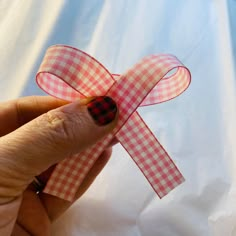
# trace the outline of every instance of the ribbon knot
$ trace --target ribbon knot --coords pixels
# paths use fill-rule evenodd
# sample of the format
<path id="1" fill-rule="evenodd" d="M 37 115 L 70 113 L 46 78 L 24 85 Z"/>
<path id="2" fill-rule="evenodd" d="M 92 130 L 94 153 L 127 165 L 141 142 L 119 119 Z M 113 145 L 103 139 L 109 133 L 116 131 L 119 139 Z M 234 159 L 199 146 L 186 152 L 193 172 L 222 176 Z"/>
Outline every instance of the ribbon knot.
<path id="1" fill-rule="evenodd" d="M 72 47 L 61 45 L 57 45 L 49 48 L 38 71 L 36 78 L 38 85 L 46 92 L 51 95 L 65 100 L 72 101 L 76 99 L 94 96 L 102 96 L 106 95 L 112 97 L 116 102 L 119 108 L 119 120 L 116 128 L 106 137 L 90 148 L 72 157 L 68 157 L 57 165 L 48 182 L 44 190 L 47 193 L 69 201 L 72 201 L 80 184 L 99 156 L 113 138 L 115 136 L 120 143 L 127 151 L 149 182 L 159 197 L 163 197 L 171 190 L 184 181 L 183 177 L 167 153 L 147 126 L 136 110 L 140 106 L 151 105 L 169 100 L 181 94 L 190 84 L 190 72 L 174 55 L 164 54 L 147 56 L 122 75 L 113 75 L 100 63 L 95 59 L 84 52 Z M 165 76 L 173 69 L 177 70 L 171 76 Z"/>

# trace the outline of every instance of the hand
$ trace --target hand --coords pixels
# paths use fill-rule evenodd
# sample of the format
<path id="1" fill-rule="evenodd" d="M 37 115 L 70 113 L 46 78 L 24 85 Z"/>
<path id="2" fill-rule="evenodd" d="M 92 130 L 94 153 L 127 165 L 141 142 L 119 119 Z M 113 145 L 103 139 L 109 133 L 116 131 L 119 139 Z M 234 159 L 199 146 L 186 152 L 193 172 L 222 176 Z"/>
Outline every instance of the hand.
<path id="1" fill-rule="evenodd" d="M 95 102 L 104 102 L 104 98 L 98 98 L 98 100 L 88 100 L 78 101 L 71 103 L 50 97 L 34 97 L 22 98 L 0 104 L 0 193 L 0 204 L 4 204 L 22 195 L 22 201 L 13 233 L 12 235 L 22 236 L 29 235 L 50 235 L 50 230 L 51 222 L 63 213 L 72 203 L 65 201 L 54 196 L 43 193 L 36 194 L 36 190 L 32 183 L 34 176 L 38 176 L 39 180 L 45 185 L 56 163 L 71 155 L 79 152 L 92 145 L 111 131 L 115 126 L 117 122 L 117 109 L 115 104 L 110 105 L 110 111 L 108 114 L 103 112 L 102 118 L 93 110 Z M 103 152 L 85 178 L 76 195 L 76 200 L 85 192 L 108 161 L 111 154 L 111 146 L 117 141 L 113 140 L 109 147 Z"/>

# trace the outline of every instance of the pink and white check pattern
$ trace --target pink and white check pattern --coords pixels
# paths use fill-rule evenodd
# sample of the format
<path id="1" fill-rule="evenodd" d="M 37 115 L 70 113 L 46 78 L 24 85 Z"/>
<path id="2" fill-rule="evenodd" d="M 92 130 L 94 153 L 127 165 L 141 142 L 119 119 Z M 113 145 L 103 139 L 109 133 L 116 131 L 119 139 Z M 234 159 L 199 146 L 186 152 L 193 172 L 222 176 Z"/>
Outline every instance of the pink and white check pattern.
<path id="1" fill-rule="evenodd" d="M 115 136 L 127 151 L 149 182 L 158 195 L 162 197 L 185 180 L 167 153 L 157 140 L 145 123 L 136 111 L 138 107 L 163 102 L 171 99 L 182 93 L 189 85 L 191 80 L 189 71 L 181 63 L 175 56 L 166 54 L 157 55 L 153 55 L 146 57 L 121 76 L 110 74 L 107 69 L 92 57 L 78 49 L 62 45 L 57 45 L 49 48 L 46 53 L 38 72 L 36 78 L 38 85 L 45 91 L 53 96 L 70 101 L 80 98 L 105 95 L 112 97 L 116 102 L 119 108 L 119 120 L 117 126 L 113 132 L 92 147 L 80 153 L 66 159 L 58 164 L 55 169 L 45 187 L 44 192 L 48 193 L 69 201 L 73 200 L 77 190 L 87 174 L 92 167 L 99 156 Z M 175 73 L 166 78 L 166 74 L 175 68 Z"/>

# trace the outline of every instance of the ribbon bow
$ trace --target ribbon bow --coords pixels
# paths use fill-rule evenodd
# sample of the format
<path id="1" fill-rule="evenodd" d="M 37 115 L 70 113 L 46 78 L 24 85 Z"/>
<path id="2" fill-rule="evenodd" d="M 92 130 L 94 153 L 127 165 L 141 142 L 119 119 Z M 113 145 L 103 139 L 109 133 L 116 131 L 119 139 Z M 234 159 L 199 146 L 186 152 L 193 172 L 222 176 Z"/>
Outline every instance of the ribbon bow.
<path id="1" fill-rule="evenodd" d="M 191 78 L 188 70 L 175 56 L 166 54 L 147 56 L 122 75 L 113 75 L 100 63 L 95 59 L 84 52 L 72 47 L 61 45 L 56 45 L 51 47 L 47 50 L 42 63 L 38 71 L 36 78 L 38 85 L 46 92 L 51 95 L 65 100 L 72 101 L 79 98 L 84 98 L 94 96 L 102 96 L 106 95 L 112 97 L 116 102 L 119 109 L 119 120 L 117 126 L 112 133 L 108 135 L 102 140 L 90 148 L 72 157 L 68 157 L 57 165 L 48 182 L 43 191 L 47 193 L 69 201 L 72 201 L 79 186 L 99 156 L 109 143 L 115 136 L 126 150 L 142 172 L 160 198 L 164 196 L 171 190 L 184 181 L 183 177 L 169 156 L 142 119 L 136 110 L 140 106 L 155 104 L 169 100 L 179 95 L 189 86 Z M 176 69 L 175 73 L 168 77 L 165 75 L 173 69 Z"/>

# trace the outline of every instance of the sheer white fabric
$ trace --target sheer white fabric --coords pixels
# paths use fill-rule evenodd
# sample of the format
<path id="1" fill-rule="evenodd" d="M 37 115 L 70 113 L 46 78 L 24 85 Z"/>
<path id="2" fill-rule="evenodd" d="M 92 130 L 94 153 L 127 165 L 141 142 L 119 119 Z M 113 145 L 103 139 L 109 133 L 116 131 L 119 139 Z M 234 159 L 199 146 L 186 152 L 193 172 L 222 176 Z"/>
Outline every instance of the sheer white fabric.
<path id="1" fill-rule="evenodd" d="M 108 164 L 85 195 L 63 216 L 53 226 L 53 235 L 114 236 L 221 236 L 236 235 L 236 148 L 235 144 L 236 124 L 236 76 L 235 72 L 236 38 L 236 0 L 200 0 L 196 1 L 136 0 L 103 1 L 99 0 L 66 1 L 58 0 L 39 1 L 19 0 L 12 1 L 0 0 L 0 7 L 0 101 L 11 99 L 21 96 L 44 94 L 36 85 L 34 77 L 47 47 L 53 44 L 68 44 L 86 51 L 98 59 L 113 73 L 121 73 L 146 55 L 166 52 L 176 55 L 192 72 L 192 83 L 187 91 L 176 99 L 165 103 L 140 109 L 140 113 L 164 146 L 186 178 L 186 182 L 177 188 L 164 198 L 160 200 L 126 152 L 118 144 L 114 149 L 113 155 Z"/>

